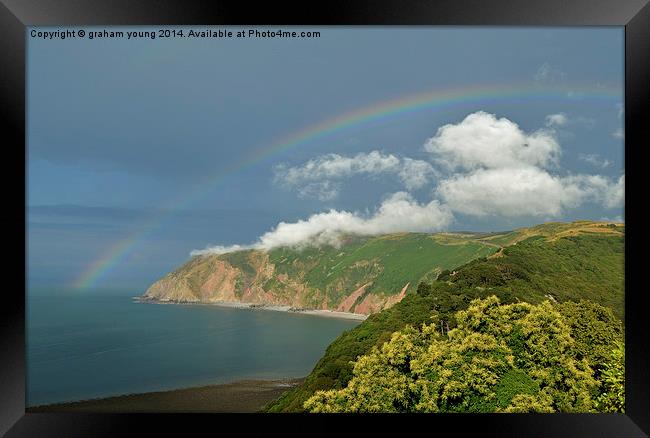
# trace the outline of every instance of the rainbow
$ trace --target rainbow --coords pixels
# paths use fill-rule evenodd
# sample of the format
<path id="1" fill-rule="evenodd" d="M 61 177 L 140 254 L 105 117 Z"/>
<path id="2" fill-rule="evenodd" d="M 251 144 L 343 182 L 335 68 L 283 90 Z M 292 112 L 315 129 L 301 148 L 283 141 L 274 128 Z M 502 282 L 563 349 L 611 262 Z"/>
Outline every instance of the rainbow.
<path id="1" fill-rule="evenodd" d="M 219 173 L 207 178 L 192 191 L 178 199 L 174 199 L 158 214 L 146 221 L 133 233 L 113 245 L 96 260 L 72 283 L 72 287 L 81 289 L 92 287 L 111 270 L 130 255 L 143 241 L 166 225 L 175 213 L 205 197 L 229 177 L 257 164 L 276 154 L 303 145 L 309 144 L 328 136 L 359 126 L 389 118 L 421 111 L 441 111 L 462 105 L 518 102 L 551 101 L 586 101 L 612 104 L 622 101 L 623 95 L 622 86 L 597 86 L 592 87 L 578 86 L 567 86 L 560 88 L 538 87 L 528 84 L 519 86 L 488 85 L 422 92 L 375 103 L 343 113 L 308 126 L 270 144 L 257 149 L 247 155 L 228 171 Z"/>

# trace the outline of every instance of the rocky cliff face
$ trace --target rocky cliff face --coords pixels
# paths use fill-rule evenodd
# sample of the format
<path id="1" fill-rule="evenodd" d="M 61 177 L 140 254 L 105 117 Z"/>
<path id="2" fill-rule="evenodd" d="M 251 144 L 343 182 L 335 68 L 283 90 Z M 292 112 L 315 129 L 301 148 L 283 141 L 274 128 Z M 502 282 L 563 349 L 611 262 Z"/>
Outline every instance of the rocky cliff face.
<path id="1" fill-rule="evenodd" d="M 317 309 L 366 314 L 374 313 L 401 301 L 409 287 L 408 282 L 398 293 L 385 296 L 367 292 L 373 281 L 368 282 L 355 289 L 343 282 L 331 288 L 343 298 L 339 301 L 334 301 L 323 291 L 310 287 L 303 279 L 290 277 L 284 273 L 276 273 L 275 265 L 269 262 L 269 254 L 259 251 L 247 251 L 246 256 L 254 271 L 242 269 L 217 255 L 201 256 L 195 258 L 177 270 L 170 273 L 152 285 L 142 298 L 164 302 L 193 303 L 236 302 L 261 304 L 286 305 L 298 308 Z"/>
<path id="2" fill-rule="evenodd" d="M 142 298 L 165 302 L 238 302 L 262 304 L 287 305 L 298 308 L 319 309 L 366 314 L 375 313 L 398 302 L 415 287 L 420 279 L 426 276 L 434 276 L 441 270 L 456 266 L 476 257 L 488 255 L 496 250 L 495 246 L 479 242 L 471 235 L 438 235 L 402 233 L 398 235 L 391 235 L 368 238 L 351 238 L 340 248 L 329 247 L 300 249 L 283 248 L 270 251 L 250 250 L 218 255 L 196 256 L 152 285 Z"/>

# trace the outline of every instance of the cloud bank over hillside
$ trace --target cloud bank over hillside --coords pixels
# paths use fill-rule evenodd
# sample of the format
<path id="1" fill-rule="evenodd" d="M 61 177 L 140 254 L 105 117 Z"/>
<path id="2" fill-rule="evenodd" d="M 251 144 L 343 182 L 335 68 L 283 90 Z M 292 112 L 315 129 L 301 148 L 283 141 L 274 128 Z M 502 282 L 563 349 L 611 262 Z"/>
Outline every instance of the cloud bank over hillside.
<path id="1" fill-rule="evenodd" d="M 482 111 L 467 115 L 461 122 L 443 125 L 421 148 L 429 154 L 430 162 L 375 151 L 348 156 L 329 154 L 317 157 L 297 166 L 282 164 L 275 167 L 274 183 L 281 187 L 295 190 L 299 197 L 313 197 L 324 201 L 335 199 L 343 187 L 343 181 L 354 176 L 373 178 L 392 176 L 404 189 L 385 196 L 383 201 L 372 214 L 331 209 L 292 223 L 281 222 L 251 245 L 214 246 L 192 251 L 192 255 L 218 254 L 245 249 L 269 249 L 286 246 L 337 244 L 342 234 L 372 235 L 399 232 L 433 232 L 445 230 L 454 222 L 456 214 L 478 217 L 557 217 L 586 203 L 594 203 L 610 210 L 624 205 L 624 174 L 616 180 L 600 175 L 563 173 L 560 164 L 562 150 L 555 128 L 566 125 L 569 119 L 563 112 L 547 116 L 543 127 L 533 132 L 525 132 L 514 121 Z M 429 189 L 429 201 L 418 202 L 410 191 Z M 584 161 L 607 167 L 593 157 L 580 157 Z"/>
<path id="2" fill-rule="evenodd" d="M 338 245 L 343 234 L 374 235 L 392 233 L 404 231 L 425 232 L 432 232 L 444 230 L 452 223 L 453 217 L 451 211 L 436 200 L 432 200 L 427 204 L 420 204 L 409 194 L 405 192 L 397 192 L 385 199 L 375 213 L 367 217 L 359 213 L 340 211 L 332 209 L 326 212 L 315 214 L 306 219 L 291 223 L 281 222 L 272 230 L 262 235 L 255 244 L 244 246 L 236 245 L 227 247 L 221 246 L 214 246 L 201 250 L 192 251 L 191 255 L 220 254 L 245 249 L 271 249 L 284 246 L 319 245 L 323 244 Z"/>

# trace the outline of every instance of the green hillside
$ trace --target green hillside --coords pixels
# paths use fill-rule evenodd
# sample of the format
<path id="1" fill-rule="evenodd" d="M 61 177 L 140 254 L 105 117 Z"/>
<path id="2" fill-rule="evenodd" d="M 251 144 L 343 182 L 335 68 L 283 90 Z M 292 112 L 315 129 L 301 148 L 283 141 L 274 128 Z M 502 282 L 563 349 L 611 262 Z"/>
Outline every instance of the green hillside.
<path id="1" fill-rule="evenodd" d="M 304 402 L 318 390 L 339 389 L 344 387 L 352 377 L 352 361 L 388 341 L 393 333 L 409 325 L 416 327 L 431 322 L 432 315 L 453 329 L 455 312 L 467 308 L 471 300 L 495 295 L 505 304 L 522 301 L 537 304 L 547 300 L 554 302 L 576 301 L 586 299 L 609 308 L 621 320 L 624 315 L 624 226 L 581 221 L 569 224 L 553 223 L 500 234 L 473 236 L 478 240 L 496 245 L 510 245 L 489 257 L 478 259 L 452 271 L 444 270 L 436 281 L 419 283 L 416 294 L 408 294 L 399 304 L 371 316 L 357 327 L 344 333 L 329 346 L 325 354 L 302 385 L 290 391 L 267 407 L 269 412 L 302 411 Z"/>
<path id="2" fill-rule="evenodd" d="M 351 238 L 340 249 L 331 246 L 309 247 L 298 251 L 292 248 L 280 248 L 269 251 L 269 261 L 276 266 L 276 272 L 302 281 L 311 289 L 325 294 L 330 302 L 337 303 L 348 293 L 368 282 L 373 283 L 365 290 L 365 294 L 391 295 L 397 293 L 408 283 L 414 285 L 425 276 L 430 275 L 435 278 L 442 270 L 452 268 L 463 264 L 470 260 L 486 256 L 497 251 L 494 247 L 473 239 L 471 235 L 466 235 L 452 243 L 441 241 L 434 234 L 405 233 L 368 238 Z"/>
<path id="3" fill-rule="evenodd" d="M 367 314 L 375 313 L 392 305 L 414 290 L 420 280 L 436 278 L 441 271 L 459 266 L 471 260 L 495 253 L 500 246 L 481 239 L 482 235 L 469 233 L 447 234 L 402 233 L 368 237 L 347 236 L 339 246 L 332 245 L 278 248 L 268 251 L 248 250 L 216 255 L 197 256 L 150 287 L 144 298 L 175 302 L 216 301 L 236 301 L 288 305 L 301 308 L 326 309 Z"/>

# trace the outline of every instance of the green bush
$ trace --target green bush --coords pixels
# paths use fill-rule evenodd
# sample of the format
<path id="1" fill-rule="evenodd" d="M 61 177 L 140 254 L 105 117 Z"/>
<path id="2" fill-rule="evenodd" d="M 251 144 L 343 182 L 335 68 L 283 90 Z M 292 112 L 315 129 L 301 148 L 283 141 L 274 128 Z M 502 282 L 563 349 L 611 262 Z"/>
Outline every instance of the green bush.
<path id="1" fill-rule="evenodd" d="M 619 343 L 616 348 L 611 351 L 610 360 L 604 364 L 601 376 L 601 393 L 597 400 L 598 411 L 604 412 L 625 413 L 625 348 L 623 343 Z"/>
<path id="2" fill-rule="evenodd" d="M 345 388 L 317 392 L 304 403 L 304 408 L 312 412 L 516 412 L 524 411 L 545 412 L 590 412 L 594 410 L 594 402 L 591 396 L 598 384 L 586 360 L 576 357 L 570 330 L 561 313 L 548 301 L 537 305 L 524 303 L 501 305 L 498 298 L 475 299 L 466 310 L 457 312 L 458 327 L 443 335 L 436 324 L 424 324 L 419 331 L 410 326 L 392 335 L 390 341 L 358 358 L 354 365 L 353 376 Z M 516 352 L 509 348 L 506 342 L 515 330 L 523 335 L 523 346 Z"/>

